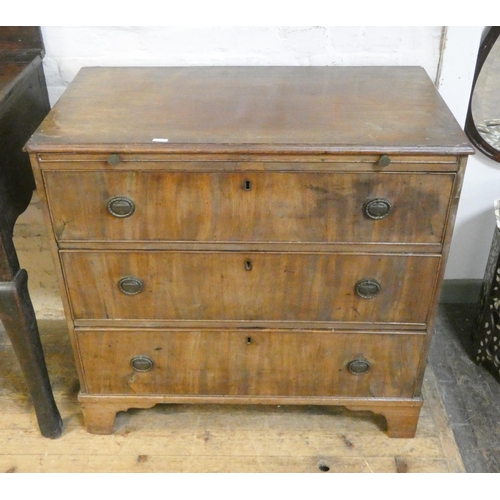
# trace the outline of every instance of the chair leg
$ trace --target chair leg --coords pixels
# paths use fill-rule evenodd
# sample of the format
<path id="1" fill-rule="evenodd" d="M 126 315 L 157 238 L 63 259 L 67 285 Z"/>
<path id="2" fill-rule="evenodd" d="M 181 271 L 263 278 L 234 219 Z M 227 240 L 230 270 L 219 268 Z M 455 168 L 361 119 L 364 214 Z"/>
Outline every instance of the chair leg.
<path id="1" fill-rule="evenodd" d="M 43 436 L 49 438 L 56 438 L 60 436 L 62 431 L 62 420 L 54 399 L 49 379 L 35 315 L 27 285 L 28 276 L 25 270 L 19 270 L 11 282 L 0 282 L 0 318 L 10 339 L 15 352 L 20 364 L 32 399 L 40 430 Z"/>

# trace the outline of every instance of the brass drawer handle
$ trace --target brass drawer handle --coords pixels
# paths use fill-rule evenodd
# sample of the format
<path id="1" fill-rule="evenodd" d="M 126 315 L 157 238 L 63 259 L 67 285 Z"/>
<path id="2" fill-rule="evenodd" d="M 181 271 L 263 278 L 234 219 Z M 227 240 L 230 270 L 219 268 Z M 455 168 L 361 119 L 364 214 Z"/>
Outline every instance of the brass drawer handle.
<path id="1" fill-rule="evenodd" d="M 115 196 L 109 200 L 107 205 L 109 213 L 115 217 L 119 218 L 123 218 L 130 217 L 135 211 L 135 206 L 134 202 L 130 198 L 122 196 Z"/>
<path id="2" fill-rule="evenodd" d="M 369 299 L 374 298 L 381 291 L 381 287 L 380 283 L 376 280 L 371 278 L 367 278 L 361 280 L 357 282 L 355 286 L 355 290 L 358 296 L 362 298 Z"/>
<path id="3" fill-rule="evenodd" d="M 349 362 L 347 366 L 349 370 L 352 374 L 359 375 L 367 373 L 370 369 L 371 365 L 366 359 L 362 358 L 358 358 Z"/>
<path id="4" fill-rule="evenodd" d="M 375 220 L 379 220 L 384 218 L 388 216 L 392 209 L 392 205 L 390 201 L 384 198 L 375 198 L 377 199 L 368 200 L 363 206 L 363 211 L 368 218 Z"/>
<path id="5" fill-rule="evenodd" d="M 133 357 L 130 362 L 133 369 L 138 372 L 148 372 L 155 366 L 153 361 L 150 357 L 143 355 L 139 355 Z"/>
<path id="6" fill-rule="evenodd" d="M 391 160 L 389 156 L 385 154 L 383 155 L 381 155 L 377 163 L 381 167 L 386 167 L 390 165 L 391 164 Z"/>
<path id="7" fill-rule="evenodd" d="M 143 281 L 138 278 L 131 276 L 126 276 L 119 279 L 118 286 L 121 292 L 127 295 L 133 295 L 137 294 L 141 292 L 144 286 Z"/>
<path id="8" fill-rule="evenodd" d="M 111 166 L 115 166 L 119 164 L 121 160 L 118 154 L 114 153 L 115 154 L 110 154 L 107 159 L 107 163 Z"/>

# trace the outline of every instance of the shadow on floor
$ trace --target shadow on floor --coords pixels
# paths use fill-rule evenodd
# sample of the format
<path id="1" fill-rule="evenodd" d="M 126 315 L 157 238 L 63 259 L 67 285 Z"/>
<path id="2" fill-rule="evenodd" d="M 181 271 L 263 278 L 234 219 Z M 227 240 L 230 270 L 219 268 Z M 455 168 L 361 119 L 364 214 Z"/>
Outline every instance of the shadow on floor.
<path id="1" fill-rule="evenodd" d="M 467 472 L 500 472 L 500 385 L 489 372 L 472 361 L 472 334 L 477 314 L 477 306 L 473 304 L 440 304 L 434 334 L 429 355 L 429 362 L 435 374 L 444 406 Z"/>

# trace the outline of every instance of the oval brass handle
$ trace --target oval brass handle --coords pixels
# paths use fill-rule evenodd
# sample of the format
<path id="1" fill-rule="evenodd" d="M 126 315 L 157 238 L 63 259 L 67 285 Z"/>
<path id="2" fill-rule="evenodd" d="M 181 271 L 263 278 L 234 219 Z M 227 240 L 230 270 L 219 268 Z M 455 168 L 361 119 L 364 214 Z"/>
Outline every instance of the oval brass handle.
<path id="1" fill-rule="evenodd" d="M 115 166 L 119 164 L 121 160 L 120 159 L 119 155 L 115 153 L 111 154 L 110 154 L 107 159 L 107 163 L 112 166 Z"/>
<path id="2" fill-rule="evenodd" d="M 154 366 L 154 362 L 150 357 L 143 355 L 139 355 L 133 357 L 130 362 L 131 365 L 134 370 L 140 372 L 146 372 L 151 370 Z"/>
<path id="3" fill-rule="evenodd" d="M 383 155 L 381 155 L 377 163 L 381 167 L 386 167 L 390 165 L 391 164 L 391 160 L 389 156 L 385 154 Z"/>
<path id="4" fill-rule="evenodd" d="M 125 218 L 131 216 L 135 211 L 135 206 L 134 202 L 130 198 L 121 196 L 115 196 L 108 201 L 108 210 L 110 214 L 116 217 L 121 218 Z"/>
<path id="5" fill-rule="evenodd" d="M 392 205 L 390 201 L 384 198 L 378 198 L 370 200 L 364 203 L 363 210 L 367 217 L 374 220 L 379 220 L 384 218 L 388 216 L 392 209 Z"/>
<path id="6" fill-rule="evenodd" d="M 138 278 L 131 276 L 126 276 L 119 279 L 118 286 L 121 292 L 127 295 L 133 295 L 137 294 L 141 292 L 144 286 L 143 281 Z"/>
<path id="7" fill-rule="evenodd" d="M 361 280 L 357 282 L 355 286 L 355 290 L 358 296 L 362 298 L 369 299 L 373 298 L 381 291 L 381 287 L 380 283 L 376 280 L 371 278 L 367 278 Z"/>
<path id="8" fill-rule="evenodd" d="M 349 370 L 352 374 L 358 375 L 363 374 L 368 372 L 371 366 L 371 364 L 366 359 L 362 358 L 358 358 L 349 362 L 347 366 Z"/>

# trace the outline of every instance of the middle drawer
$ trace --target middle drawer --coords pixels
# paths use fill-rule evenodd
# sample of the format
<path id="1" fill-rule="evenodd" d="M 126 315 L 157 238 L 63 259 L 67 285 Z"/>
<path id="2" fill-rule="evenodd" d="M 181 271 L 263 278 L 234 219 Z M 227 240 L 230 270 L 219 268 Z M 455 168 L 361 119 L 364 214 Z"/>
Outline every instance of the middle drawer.
<path id="1" fill-rule="evenodd" d="M 291 321 L 308 322 L 407 323 L 425 325 L 434 294 L 434 286 L 440 263 L 440 256 L 433 255 L 322 253 L 194 252 L 152 251 L 61 251 L 60 255 L 74 319 L 124 319 L 232 321 Z"/>

